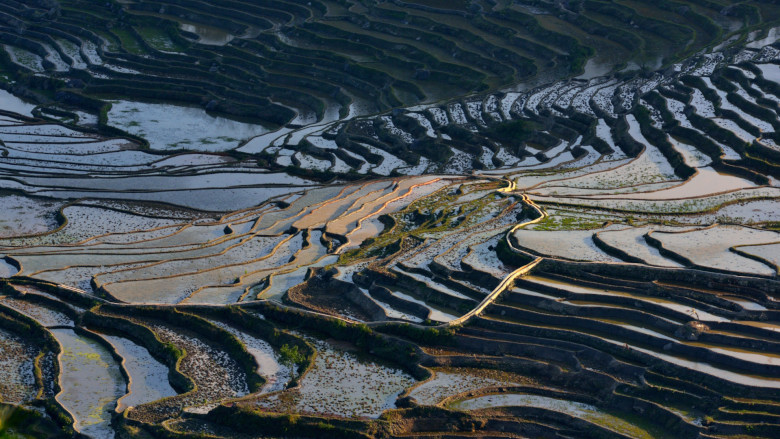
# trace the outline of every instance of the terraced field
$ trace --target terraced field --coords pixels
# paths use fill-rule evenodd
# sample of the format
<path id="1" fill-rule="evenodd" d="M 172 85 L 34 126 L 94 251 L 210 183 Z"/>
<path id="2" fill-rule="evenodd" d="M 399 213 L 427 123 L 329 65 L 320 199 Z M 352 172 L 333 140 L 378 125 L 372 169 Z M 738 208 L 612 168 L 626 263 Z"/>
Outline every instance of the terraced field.
<path id="1" fill-rule="evenodd" d="M 110 438 L 191 437 L 420 438 L 451 437 L 650 438 L 775 438 L 780 430 L 780 284 L 778 280 L 780 235 L 780 49 L 775 24 L 780 12 L 772 2 L 518 1 L 156 1 L 96 2 L 6 1 L 0 15 L 0 85 L 16 93 L 0 92 L 0 345 L 0 436 Z"/>
<path id="2" fill-rule="evenodd" d="M 607 73 L 617 66 L 633 69 L 654 69 L 718 43 L 727 34 L 779 18 L 770 2 L 709 1 L 666 1 L 659 4 L 633 0 L 557 2 L 530 1 L 430 1 L 388 2 L 344 0 L 225 1 L 111 1 L 98 4 L 84 0 L 36 1 L 27 2 L 7 1 L 0 30 L 0 62 L 9 76 L 24 79 L 13 87 L 49 104 L 52 90 L 59 91 L 48 114 L 75 119 L 82 123 L 104 123 L 106 96 L 172 101 L 259 120 L 271 126 L 308 123 L 445 99 L 529 81 L 543 83 L 576 73 L 589 78 Z M 34 75 L 44 73 L 60 80 L 47 84 L 36 83 Z"/>

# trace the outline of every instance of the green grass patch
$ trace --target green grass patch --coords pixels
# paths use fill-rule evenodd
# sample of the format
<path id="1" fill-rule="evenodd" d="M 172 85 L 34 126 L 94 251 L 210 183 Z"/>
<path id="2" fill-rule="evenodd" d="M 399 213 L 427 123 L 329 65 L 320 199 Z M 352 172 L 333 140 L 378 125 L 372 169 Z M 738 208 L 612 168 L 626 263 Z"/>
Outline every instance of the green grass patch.
<path id="1" fill-rule="evenodd" d="M 458 202 L 459 198 L 465 194 L 462 190 L 455 190 L 450 186 L 414 202 L 402 210 L 387 217 L 385 230 L 376 238 L 365 241 L 361 247 L 345 252 L 339 259 L 339 264 L 350 264 L 356 261 L 376 257 L 384 257 L 399 249 L 405 238 L 421 241 L 427 236 L 460 228 L 469 227 L 501 214 L 495 207 L 500 206 L 501 211 L 510 206 L 514 198 L 505 198 L 502 202 L 502 196 L 497 193 L 482 196 L 475 200 Z M 465 193 L 499 187 L 499 183 L 491 183 L 484 185 L 470 185 Z"/>
<path id="2" fill-rule="evenodd" d="M 158 50 L 174 52 L 180 52 L 184 50 L 182 46 L 173 41 L 166 31 L 166 30 L 158 27 L 146 26 L 136 27 L 135 29 L 148 45 Z"/>
<path id="3" fill-rule="evenodd" d="M 146 51 L 133 34 L 132 32 L 126 29 L 119 28 L 115 28 L 110 31 L 119 38 L 122 47 L 128 52 L 132 54 L 139 55 L 146 54 Z"/>

